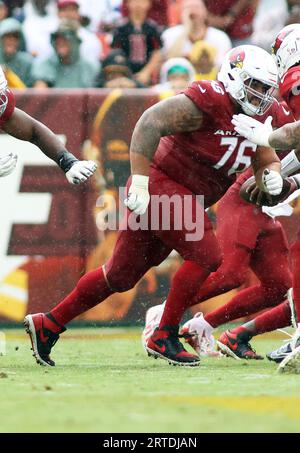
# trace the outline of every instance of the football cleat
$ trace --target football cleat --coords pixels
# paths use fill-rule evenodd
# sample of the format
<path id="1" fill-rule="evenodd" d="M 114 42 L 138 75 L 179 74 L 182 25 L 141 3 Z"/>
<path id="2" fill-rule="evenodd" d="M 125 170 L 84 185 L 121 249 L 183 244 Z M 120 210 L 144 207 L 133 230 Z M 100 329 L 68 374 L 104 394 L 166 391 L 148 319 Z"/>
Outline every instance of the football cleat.
<path id="1" fill-rule="evenodd" d="M 187 321 L 181 328 L 179 332 L 179 336 L 184 338 L 187 343 L 192 347 L 199 356 L 201 355 L 215 357 L 220 356 L 220 352 L 215 350 L 215 342 L 214 338 L 212 334 L 213 328 L 204 318 L 201 312 L 195 314 L 193 318 Z"/>
<path id="2" fill-rule="evenodd" d="M 44 366 L 55 366 L 55 363 L 50 357 L 51 350 L 57 341 L 59 337 L 59 333 L 65 332 L 66 328 L 61 326 L 58 334 L 49 329 L 45 327 L 45 323 L 46 315 L 42 313 L 37 313 L 39 314 L 27 315 L 24 320 L 24 325 L 28 334 L 29 334 L 32 346 L 33 354 L 35 358 L 37 363 Z"/>
<path id="3" fill-rule="evenodd" d="M 300 374 L 300 328 L 298 327 L 295 332 L 290 341 L 291 352 L 282 360 L 278 368 L 278 372 L 283 372 L 296 374 Z"/>
<path id="4" fill-rule="evenodd" d="M 282 346 L 277 349 L 266 354 L 266 357 L 271 361 L 273 361 L 277 363 L 281 363 L 286 356 L 292 352 L 291 344 L 290 340 L 285 340 L 285 342 Z"/>
<path id="5" fill-rule="evenodd" d="M 199 357 L 186 351 L 178 337 L 178 329 L 173 327 L 166 327 L 163 329 L 156 328 L 152 335 L 147 341 L 146 350 L 149 356 L 156 358 L 160 358 L 168 361 L 169 364 L 184 366 L 196 366 L 200 364 L 200 360 Z"/>
<path id="6" fill-rule="evenodd" d="M 217 347 L 224 355 L 232 357 L 237 360 L 246 359 L 261 360 L 264 358 L 257 354 L 248 341 L 249 340 L 244 338 L 243 332 L 239 333 L 234 333 L 228 330 L 222 334 L 217 342 Z"/>
<path id="7" fill-rule="evenodd" d="M 142 344 L 145 350 L 146 350 L 146 348 L 147 342 L 153 333 L 155 329 L 159 326 L 163 313 L 165 305 L 165 301 L 163 304 L 157 305 L 154 306 L 149 308 L 146 313 L 145 326 L 143 330 L 141 340 L 142 338 Z"/>

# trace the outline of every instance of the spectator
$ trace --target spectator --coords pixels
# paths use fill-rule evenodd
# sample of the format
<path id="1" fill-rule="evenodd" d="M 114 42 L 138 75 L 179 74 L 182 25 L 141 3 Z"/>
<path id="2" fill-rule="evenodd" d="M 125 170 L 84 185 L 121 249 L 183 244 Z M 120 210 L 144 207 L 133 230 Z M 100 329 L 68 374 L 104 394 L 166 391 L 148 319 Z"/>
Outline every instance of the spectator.
<path id="1" fill-rule="evenodd" d="M 102 53 L 102 47 L 100 41 L 94 33 L 85 28 L 81 26 L 80 21 L 79 2 L 76 0 L 58 0 L 57 4 L 58 10 L 58 17 L 61 21 L 65 19 L 74 22 L 74 27 L 76 27 L 79 38 L 81 39 L 80 52 L 83 57 L 91 62 L 97 66 L 97 70 L 100 68 L 98 63 L 101 57 Z"/>
<path id="2" fill-rule="evenodd" d="M 207 10 L 202 0 L 183 0 L 182 9 L 182 24 L 170 28 L 164 31 L 162 35 L 163 45 L 163 53 L 166 58 L 181 57 L 188 57 L 189 54 L 195 42 L 204 40 L 213 46 L 218 50 L 216 59 L 218 67 L 221 65 L 225 54 L 231 47 L 231 43 L 229 37 L 222 31 L 212 27 L 207 27 Z"/>
<path id="3" fill-rule="evenodd" d="M 148 18 L 153 20 L 159 25 L 165 28 L 168 26 L 168 16 L 169 0 L 152 0 L 152 4 L 147 16 Z M 121 9 L 123 16 L 128 16 L 128 11 L 127 0 L 123 0 L 122 8 Z"/>
<path id="4" fill-rule="evenodd" d="M 24 7 L 25 19 L 23 23 L 23 31 L 26 43 L 26 50 L 34 56 L 39 56 L 46 59 L 53 51 L 50 42 L 50 34 L 55 31 L 58 25 L 56 2 L 53 0 L 27 0 L 27 1 Z"/>
<path id="5" fill-rule="evenodd" d="M 97 73 L 94 66 L 89 61 L 85 60 L 80 56 L 79 47 L 81 42 L 74 27 L 72 22 L 62 21 L 57 31 L 51 35 L 51 40 L 55 53 L 47 59 L 36 62 L 33 69 L 33 74 L 35 81 L 35 88 L 53 87 L 60 88 L 85 88 L 92 87 Z"/>
<path id="6" fill-rule="evenodd" d="M 261 47 L 270 52 L 270 47 L 273 42 L 276 35 L 284 26 L 289 24 L 300 23 L 300 0 L 277 0 L 276 4 L 270 10 L 266 11 L 268 5 L 263 2 L 260 5 L 254 23 L 254 32 L 252 36 L 252 43 Z"/>
<path id="7" fill-rule="evenodd" d="M 7 6 L 5 2 L 4 1 L 0 1 L 0 22 L 7 18 L 9 14 L 9 11 Z"/>
<path id="8" fill-rule="evenodd" d="M 25 86 L 29 87 L 32 86 L 32 71 L 33 57 L 28 53 L 20 50 L 23 40 L 21 24 L 15 18 L 7 18 L 0 23 L 0 64 L 8 69 L 18 76 Z"/>
<path id="9" fill-rule="evenodd" d="M 190 53 L 189 58 L 194 67 L 196 71 L 195 80 L 216 80 L 218 71 L 218 68 L 216 62 L 217 49 L 205 41 L 197 41 L 194 45 Z"/>
<path id="10" fill-rule="evenodd" d="M 129 63 L 124 52 L 120 49 L 116 49 L 111 51 L 107 57 L 103 60 L 102 65 L 102 69 L 96 81 L 96 87 L 113 88 L 140 88 L 144 86 L 133 78 Z"/>
<path id="11" fill-rule="evenodd" d="M 168 97 L 186 89 L 189 84 L 194 80 L 195 76 L 195 70 L 193 66 L 187 59 L 183 58 L 173 58 L 166 61 L 162 66 L 160 72 L 160 83 L 154 87 L 159 91 L 162 98 Z"/>
<path id="12" fill-rule="evenodd" d="M 245 44 L 251 44 L 251 38 L 253 31 L 253 23 L 258 3 L 259 0 L 224 0 L 220 1 L 212 0 L 204 0 L 209 13 L 208 16 L 208 21 L 209 25 L 222 29 L 228 34 L 234 47 Z"/>
<path id="13" fill-rule="evenodd" d="M 129 61 L 131 69 L 137 79 L 141 84 L 148 85 L 159 65 L 161 57 L 160 49 L 162 45 L 158 28 L 156 24 L 147 18 L 147 15 L 151 5 L 151 0 L 127 0 L 129 15 L 128 19 L 124 19 L 124 23 L 115 30 L 112 45 L 113 48 L 121 48 L 125 53 Z"/>
<path id="14" fill-rule="evenodd" d="M 88 18 L 89 22 L 88 28 L 95 33 L 99 32 L 102 25 L 110 29 L 114 26 L 121 17 L 120 7 L 121 9 L 122 0 L 78 0 L 80 5 L 80 9 L 81 15 Z"/>

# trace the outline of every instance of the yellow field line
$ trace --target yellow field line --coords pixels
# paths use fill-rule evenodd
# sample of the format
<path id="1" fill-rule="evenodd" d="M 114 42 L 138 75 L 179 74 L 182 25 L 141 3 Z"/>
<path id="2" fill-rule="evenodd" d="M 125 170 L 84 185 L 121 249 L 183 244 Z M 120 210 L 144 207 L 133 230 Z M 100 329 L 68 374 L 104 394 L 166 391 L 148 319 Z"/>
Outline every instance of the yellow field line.
<path id="1" fill-rule="evenodd" d="M 294 396 L 230 396 L 226 397 L 218 396 L 177 396 L 169 397 L 167 396 L 162 399 L 166 401 L 169 400 L 173 402 L 184 403 L 201 406 L 208 406 L 220 409 L 220 408 L 250 413 L 261 414 L 283 415 L 288 418 L 295 419 L 300 419 L 300 397 Z"/>

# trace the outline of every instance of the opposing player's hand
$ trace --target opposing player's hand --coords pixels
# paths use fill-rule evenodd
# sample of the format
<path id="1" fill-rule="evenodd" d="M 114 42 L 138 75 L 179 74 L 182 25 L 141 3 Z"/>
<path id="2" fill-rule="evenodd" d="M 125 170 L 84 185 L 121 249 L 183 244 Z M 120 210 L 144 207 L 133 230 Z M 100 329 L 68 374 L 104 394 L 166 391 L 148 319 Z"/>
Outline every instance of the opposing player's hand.
<path id="1" fill-rule="evenodd" d="M 128 197 L 124 201 L 125 206 L 126 206 L 137 215 L 142 215 L 146 212 L 150 199 L 150 195 L 148 189 L 149 181 L 149 177 L 144 175 L 132 175 L 132 182 L 128 192 Z"/>
<path id="2" fill-rule="evenodd" d="M 70 184 L 79 184 L 84 182 L 88 179 L 93 175 L 97 168 L 97 166 L 94 161 L 89 160 L 91 161 L 76 161 L 72 166 L 66 173 L 66 176 Z"/>
<path id="3" fill-rule="evenodd" d="M 0 177 L 6 176 L 10 174 L 15 169 L 17 162 L 17 155 L 13 153 L 10 153 L 6 155 L 1 157 L 0 158 Z"/>
<path id="4" fill-rule="evenodd" d="M 265 191 L 271 195 L 278 195 L 281 193 L 283 186 L 283 179 L 281 175 L 277 172 L 273 170 L 265 170 L 262 177 L 262 182 L 265 189 Z"/>
<path id="5" fill-rule="evenodd" d="M 265 123 L 262 123 L 249 116 L 242 114 L 233 115 L 232 123 L 236 132 L 243 136 L 250 141 L 260 146 L 269 147 L 269 137 L 273 130 L 271 125 L 272 121 L 272 116 L 270 116 L 266 119 Z"/>

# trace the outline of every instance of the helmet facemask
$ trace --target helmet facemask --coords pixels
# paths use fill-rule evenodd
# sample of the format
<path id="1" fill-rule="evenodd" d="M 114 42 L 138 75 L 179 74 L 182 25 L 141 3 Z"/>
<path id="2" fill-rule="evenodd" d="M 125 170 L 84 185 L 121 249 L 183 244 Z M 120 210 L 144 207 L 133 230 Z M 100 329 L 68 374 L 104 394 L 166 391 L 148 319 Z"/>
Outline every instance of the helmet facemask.
<path id="1" fill-rule="evenodd" d="M 250 76 L 247 72 L 243 72 L 239 75 L 243 81 L 244 94 L 243 98 L 236 100 L 241 106 L 245 114 L 252 116 L 258 115 L 260 116 L 264 114 L 270 107 L 274 101 L 273 94 L 278 85 L 268 82 L 264 82 L 255 78 Z M 263 88 L 259 92 L 256 88 L 258 84 Z M 253 100 L 256 100 L 254 105 Z"/>

